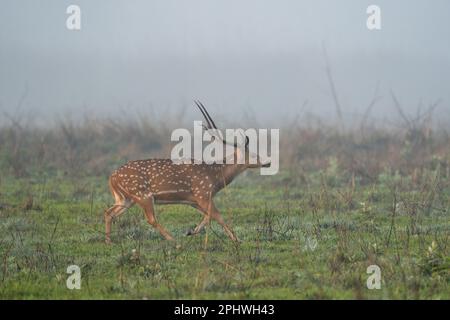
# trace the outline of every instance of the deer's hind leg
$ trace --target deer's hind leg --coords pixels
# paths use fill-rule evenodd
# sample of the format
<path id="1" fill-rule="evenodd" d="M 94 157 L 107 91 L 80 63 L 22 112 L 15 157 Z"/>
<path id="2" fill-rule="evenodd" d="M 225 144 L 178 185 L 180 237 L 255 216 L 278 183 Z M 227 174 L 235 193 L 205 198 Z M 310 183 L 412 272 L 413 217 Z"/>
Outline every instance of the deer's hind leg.
<path id="1" fill-rule="evenodd" d="M 104 214 L 105 222 L 105 233 L 106 237 L 105 241 L 107 244 L 111 243 L 110 232 L 111 234 L 111 226 L 114 219 L 118 217 L 122 214 L 128 209 L 134 205 L 134 202 L 131 200 L 118 196 L 114 205 L 107 209 Z"/>
<path id="2" fill-rule="evenodd" d="M 105 241 L 107 244 L 111 243 L 110 232 L 111 234 L 111 227 L 113 220 L 122 214 L 128 209 L 134 205 L 134 201 L 129 196 L 125 190 L 121 187 L 116 179 L 116 175 L 114 173 L 109 179 L 109 184 L 110 190 L 115 200 L 115 204 L 109 208 L 104 212 L 105 226 L 105 234 L 106 238 Z"/>
<path id="3" fill-rule="evenodd" d="M 161 235 L 167 240 L 173 241 L 174 239 L 170 234 L 170 233 L 163 228 L 157 221 L 155 217 L 154 202 L 154 198 L 150 196 L 150 197 L 143 198 L 139 199 L 136 201 L 144 210 L 145 215 L 148 222 L 151 225 L 160 232 Z"/>

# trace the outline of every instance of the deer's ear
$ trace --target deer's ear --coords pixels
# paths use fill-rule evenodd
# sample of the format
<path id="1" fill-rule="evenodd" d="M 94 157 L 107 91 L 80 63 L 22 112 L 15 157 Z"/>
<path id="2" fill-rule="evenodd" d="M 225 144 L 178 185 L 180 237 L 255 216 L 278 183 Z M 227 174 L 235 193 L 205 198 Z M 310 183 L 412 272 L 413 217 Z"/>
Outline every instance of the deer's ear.
<path id="1" fill-rule="evenodd" d="M 245 136 L 245 147 L 247 148 L 249 144 L 249 137 L 247 136 Z"/>

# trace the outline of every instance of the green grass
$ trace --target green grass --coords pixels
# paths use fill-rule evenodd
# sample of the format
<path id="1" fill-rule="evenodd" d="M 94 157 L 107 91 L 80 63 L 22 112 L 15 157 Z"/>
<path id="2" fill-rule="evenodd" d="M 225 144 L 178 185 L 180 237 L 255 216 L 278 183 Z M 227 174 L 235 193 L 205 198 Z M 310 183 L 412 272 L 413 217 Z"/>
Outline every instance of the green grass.
<path id="1" fill-rule="evenodd" d="M 62 175 L 36 175 L 23 178 L 1 177 L 0 190 L 0 299 L 289 299 L 450 299 L 449 221 L 450 191 L 447 178 L 438 171 L 424 171 L 419 182 L 386 171 L 372 183 L 361 183 L 338 173 L 338 168 L 331 166 L 327 170 L 307 173 L 292 171 L 273 176 L 259 176 L 254 172 L 240 177 L 216 197 L 216 204 L 242 241 L 239 245 L 234 245 L 214 221 L 203 234 L 187 238 L 184 233 L 202 219 L 201 215 L 189 206 L 157 206 L 157 219 L 178 240 L 176 245 L 163 240 L 155 230 L 147 224 L 139 207 L 133 207 L 113 224 L 112 245 L 104 244 L 103 210 L 113 202 L 107 187 L 107 177 L 72 178 Z M 66 289 L 66 268 L 73 263 L 81 267 L 81 290 Z M 381 268 L 382 285 L 380 290 L 369 290 L 366 285 L 368 266 L 375 264 Z M 24 206 L 30 196 L 34 199 L 32 205 Z"/>

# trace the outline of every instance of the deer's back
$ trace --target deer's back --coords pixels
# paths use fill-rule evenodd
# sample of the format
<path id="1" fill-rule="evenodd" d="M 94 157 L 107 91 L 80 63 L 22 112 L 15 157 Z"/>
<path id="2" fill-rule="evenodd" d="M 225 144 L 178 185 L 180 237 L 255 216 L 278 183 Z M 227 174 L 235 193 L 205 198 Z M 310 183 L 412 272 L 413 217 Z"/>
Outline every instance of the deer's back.
<path id="1" fill-rule="evenodd" d="M 190 164 L 178 164 L 169 159 L 149 159 L 145 160 L 140 160 L 130 161 L 113 172 L 111 176 L 111 180 L 118 184 L 127 193 L 140 198 L 154 197 L 156 201 L 160 200 L 163 204 L 164 201 L 185 200 L 189 202 L 197 197 L 201 199 L 207 196 L 211 196 L 218 190 L 222 180 L 222 165 Z"/>

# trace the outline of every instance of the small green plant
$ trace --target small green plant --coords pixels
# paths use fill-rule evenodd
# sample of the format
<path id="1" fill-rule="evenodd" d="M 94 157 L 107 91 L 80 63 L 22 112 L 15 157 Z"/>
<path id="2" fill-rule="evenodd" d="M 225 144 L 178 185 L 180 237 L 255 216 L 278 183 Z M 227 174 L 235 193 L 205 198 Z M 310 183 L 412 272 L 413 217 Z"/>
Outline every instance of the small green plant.
<path id="1" fill-rule="evenodd" d="M 433 240 L 431 244 L 427 249 L 423 255 L 420 259 L 419 265 L 423 273 L 429 276 L 445 276 L 450 277 L 450 257 L 443 254 L 440 249 L 435 240 Z"/>

